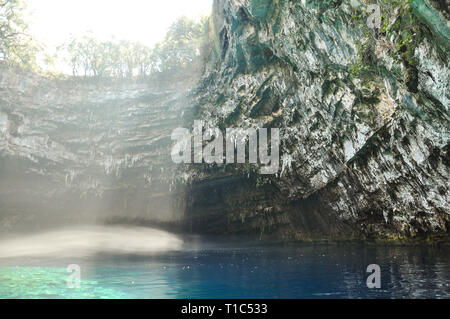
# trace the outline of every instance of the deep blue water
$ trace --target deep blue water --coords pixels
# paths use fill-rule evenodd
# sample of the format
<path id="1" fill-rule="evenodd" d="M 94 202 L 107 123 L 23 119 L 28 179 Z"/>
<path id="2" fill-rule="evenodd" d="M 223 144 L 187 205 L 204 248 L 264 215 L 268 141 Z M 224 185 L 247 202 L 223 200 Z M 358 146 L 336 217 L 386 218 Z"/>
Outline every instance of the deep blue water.
<path id="1" fill-rule="evenodd" d="M 103 254 L 77 258 L 20 258 L 0 259 L 0 298 L 6 298 L 450 298 L 450 249 L 424 246 L 406 247 L 395 247 L 364 245 L 313 245 L 279 246 L 249 246 L 212 244 L 193 247 L 186 246 L 183 250 L 143 256 Z M 369 289 L 366 285 L 366 269 L 369 264 L 378 264 L 381 268 L 381 289 Z M 67 274 L 66 267 L 70 264 L 78 264 L 81 268 L 81 289 L 68 289 L 66 283 Z"/>

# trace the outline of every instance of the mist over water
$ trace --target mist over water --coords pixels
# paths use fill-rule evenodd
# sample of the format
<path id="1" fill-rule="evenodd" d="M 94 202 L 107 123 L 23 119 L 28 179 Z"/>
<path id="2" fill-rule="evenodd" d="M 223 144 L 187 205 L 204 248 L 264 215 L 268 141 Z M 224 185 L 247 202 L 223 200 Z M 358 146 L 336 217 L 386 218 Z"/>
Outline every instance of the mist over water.
<path id="1" fill-rule="evenodd" d="M 83 257 L 93 255 L 100 253 L 117 254 L 131 254 L 144 255 L 170 251 L 180 250 L 183 243 L 181 239 L 175 235 L 157 229 L 126 226 L 87 226 L 85 227 L 69 228 L 61 230 L 48 232 L 15 238 L 0 240 L 0 259 L 5 258 L 32 257 L 44 257 L 48 258 L 59 257 Z"/>

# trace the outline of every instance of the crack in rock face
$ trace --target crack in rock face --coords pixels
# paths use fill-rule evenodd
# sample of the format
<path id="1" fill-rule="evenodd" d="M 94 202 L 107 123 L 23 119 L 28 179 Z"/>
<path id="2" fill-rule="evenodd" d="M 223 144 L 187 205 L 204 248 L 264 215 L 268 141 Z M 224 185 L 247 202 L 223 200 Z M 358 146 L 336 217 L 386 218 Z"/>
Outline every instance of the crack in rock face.
<path id="1" fill-rule="evenodd" d="M 48 79 L 26 71 L 0 66 L 0 232 L 35 229 L 52 224 L 123 223 L 157 226 L 161 224 L 186 231 L 205 234 L 242 235 L 273 241 L 410 240 L 447 240 L 450 227 L 450 161 L 448 9 L 438 1 L 418 0 L 380 3 L 383 19 L 379 30 L 368 27 L 364 13 L 365 1 L 356 0 L 298 1 L 276 0 L 215 0 L 211 21 L 211 55 L 202 79 L 198 82 L 181 85 L 165 82 L 142 83 L 138 82 L 100 84 Z M 280 128 L 280 168 L 277 174 L 261 176 L 259 164 L 175 164 L 171 159 L 171 134 L 176 127 L 192 128 L 194 120 L 203 121 L 205 128 Z"/>
<path id="2" fill-rule="evenodd" d="M 281 129 L 281 168 L 277 176 L 260 177 L 252 165 L 192 165 L 184 168 L 191 183 L 188 194 L 186 218 L 195 230 L 208 233 L 249 234 L 271 240 L 318 240 L 439 238 L 448 234 L 450 221 L 449 188 L 449 139 L 448 86 L 449 82 L 448 51 L 436 39 L 450 33 L 442 28 L 446 16 L 416 0 L 407 17 L 417 22 L 415 43 L 412 52 L 394 54 L 399 33 L 373 30 L 369 41 L 354 17 L 364 4 L 357 1 L 300 1 L 243 1 L 215 0 L 213 17 L 216 35 L 213 57 L 196 94 L 196 117 L 214 127 L 273 127 Z M 381 8 L 389 27 L 399 18 L 400 9 L 387 4 Z M 364 72 L 352 72 L 356 67 L 366 68 Z M 410 75 L 416 75 L 417 83 L 411 82 Z M 368 43 L 362 50 L 358 43 Z"/>

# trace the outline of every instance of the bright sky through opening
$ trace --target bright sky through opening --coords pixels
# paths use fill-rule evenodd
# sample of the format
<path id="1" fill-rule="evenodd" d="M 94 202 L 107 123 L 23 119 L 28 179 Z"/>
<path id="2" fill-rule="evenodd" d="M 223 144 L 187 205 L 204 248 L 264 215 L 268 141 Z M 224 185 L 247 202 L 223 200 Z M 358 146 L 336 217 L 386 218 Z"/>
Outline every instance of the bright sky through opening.
<path id="1" fill-rule="evenodd" d="M 179 17 L 183 15 L 194 19 L 210 14 L 212 6 L 212 0 L 98 0 L 28 0 L 28 6 L 30 13 L 30 31 L 38 40 L 46 44 L 50 50 L 66 42 L 70 35 L 78 36 L 90 31 L 101 40 L 108 40 L 113 36 L 117 39 L 124 39 L 138 42 L 151 46 L 162 40 L 169 26 Z"/>

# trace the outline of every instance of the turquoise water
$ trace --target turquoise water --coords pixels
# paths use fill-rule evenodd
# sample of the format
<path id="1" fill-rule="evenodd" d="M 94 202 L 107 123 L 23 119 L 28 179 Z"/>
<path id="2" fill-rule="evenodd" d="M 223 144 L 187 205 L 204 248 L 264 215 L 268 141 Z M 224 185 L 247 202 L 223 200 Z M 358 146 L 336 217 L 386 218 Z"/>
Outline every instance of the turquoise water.
<path id="1" fill-rule="evenodd" d="M 300 245 L 287 247 L 265 246 L 254 246 L 240 247 L 236 245 L 211 244 L 192 247 L 185 246 L 181 251 L 163 252 L 149 255 L 107 254 L 98 253 L 94 255 L 76 258 L 62 257 L 27 257 L 0 259 L 0 298 L 450 298 L 450 248 L 410 247 L 391 247 L 348 245 Z M 366 285 L 366 269 L 369 264 L 379 264 L 381 268 L 381 289 L 368 289 Z M 81 288 L 67 289 L 66 281 L 68 274 L 65 268 L 70 264 L 78 264 L 81 268 Z"/>

